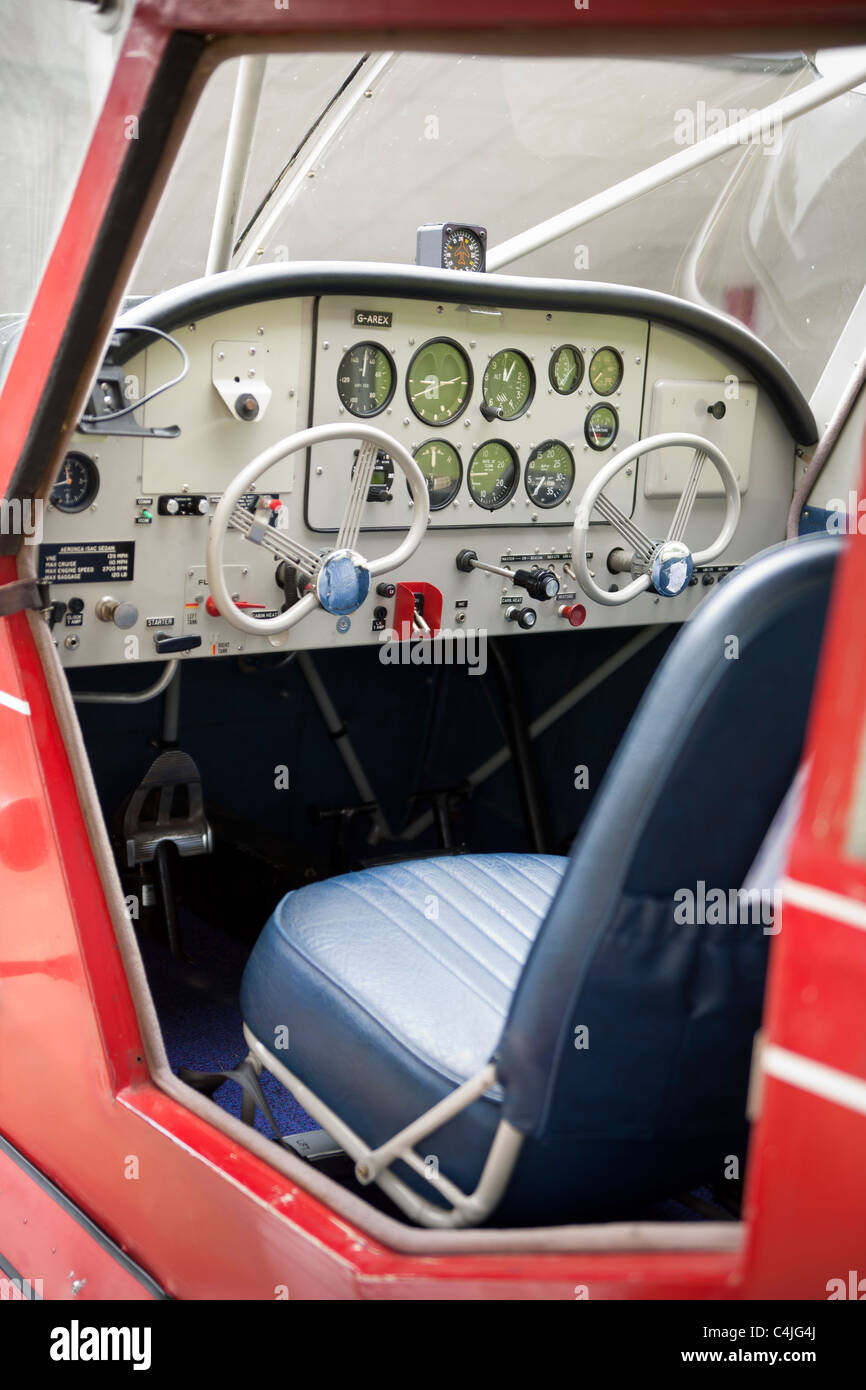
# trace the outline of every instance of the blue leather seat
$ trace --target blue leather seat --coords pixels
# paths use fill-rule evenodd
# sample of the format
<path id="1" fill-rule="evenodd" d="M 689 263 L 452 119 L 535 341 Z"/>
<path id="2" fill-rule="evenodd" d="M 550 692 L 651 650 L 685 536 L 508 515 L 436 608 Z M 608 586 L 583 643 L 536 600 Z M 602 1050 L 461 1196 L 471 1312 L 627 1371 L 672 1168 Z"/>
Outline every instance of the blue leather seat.
<path id="1" fill-rule="evenodd" d="M 769 936 L 761 920 L 682 923 L 683 893 L 739 889 L 798 766 L 838 541 L 819 536 L 768 551 L 726 581 L 679 634 L 647 690 L 569 857 L 491 855 L 412 861 L 342 876 L 289 893 L 274 912 L 251 955 L 242 984 L 242 1011 L 251 1034 L 273 1053 L 278 1028 L 289 1028 L 289 1051 L 275 1055 L 370 1146 L 381 1144 L 495 1058 L 498 1081 L 487 1093 L 424 1142 L 444 1173 L 468 1193 L 475 1187 L 500 1119 L 525 1135 L 517 1164 L 494 1218 L 497 1224 L 626 1216 L 642 1203 L 725 1173 L 732 1155 L 744 1156 L 746 1087 L 753 1036 L 759 1025 Z M 402 1166 L 399 1176 L 419 1189 L 425 1181 Z"/>

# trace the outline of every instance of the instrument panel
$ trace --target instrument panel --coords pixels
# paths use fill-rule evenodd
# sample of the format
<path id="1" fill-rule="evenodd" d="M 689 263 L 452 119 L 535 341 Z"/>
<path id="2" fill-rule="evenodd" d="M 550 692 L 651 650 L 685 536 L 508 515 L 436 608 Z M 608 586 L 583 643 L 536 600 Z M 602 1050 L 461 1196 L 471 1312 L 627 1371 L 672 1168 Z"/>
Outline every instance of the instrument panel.
<path id="1" fill-rule="evenodd" d="M 400 290 L 369 286 L 360 267 L 357 278 L 341 273 L 338 292 L 326 288 L 292 294 L 289 270 L 284 294 L 256 295 L 262 277 L 245 271 L 243 302 L 201 304 L 200 281 L 187 311 L 167 295 L 137 307 L 139 324 L 161 324 L 189 358 L 185 378 L 161 394 L 151 394 L 177 374 L 177 346 L 139 331 L 127 352 L 114 352 L 100 372 L 86 419 L 75 433 L 48 496 L 38 568 L 58 609 L 53 636 L 64 665 L 77 666 L 379 643 L 395 623 L 402 590 L 435 615 L 435 630 L 507 633 L 553 630 L 578 641 L 581 628 L 683 621 L 726 571 L 782 537 L 793 483 L 794 441 L 777 405 L 732 352 L 648 313 L 612 311 L 581 305 L 579 286 L 533 294 L 533 284 L 479 276 L 478 302 L 465 302 L 467 278 L 443 272 L 397 273 Z M 418 549 L 348 617 L 317 609 L 281 637 L 237 630 L 220 613 L 209 588 L 204 556 L 216 506 L 232 479 L 257 455 L 308 426 L 351 426 L 353 420 L 382 430 L 412 455 L 427 485 L 431 516 Z M 576 503 L 607 460 L 642 437 L 669 429 L 701 433 L 721 447 L 734 465 L 743 502 L 739 529 L 723 560 L 670 600 L 648 592 L 619 607 L 602 606 L 582 593 L 569 550 Z M 342 437 L 280 459 L 257 478 L 240 504 L 251 514 L 250 536 L 280 526 L 312 556 L 334 548 L 359 458 L 360 442 Z M 689 467 L 688 451 L 673 449 L 620 470 L 604 490 L 613 506 L 650 536 L 664 536 Z M 369 561 L 391 553 L 412 524 L 413 506 L 405 474 L 382 449 L 371 470 L 356 547 Z M 274 551 L 230 529 L 224 548 L 229 594 L 253 619 L 274 618 L 293 600 Z M 623 539 L 599 513 L 592 514 L 586 555 L 599 582 L 616 589 L 627 577 L 608 570 L 608 558 Z M 696 548 L 718 532 L 722 498 L 710 469 L 699 487 L 689 533 Z M 554 600 L 539 583 L 536 597 L 512 580 L 512 571 L 539 567 L 556 578 Z M 439 276 L 443 296 L 410 293 L 421 276 Z M 457 561 L 471 551 L 480 565 L 461 569 Z M 125 412 L 124 406 L 148 396 L 141 408 Z"/>
<path id="2" fill-rule="evenodd" d="M 386 306 L 364 305 L 351 298 L 329 298 L 318 305 L 311 425 L 353 418 L 375 421 L 409 448 L 426 477 L 431 504 L 430 529 L 571 526 L 569 511 L 608 452 L 638 439 L 644 390 L 648 323 L 619 317 L 518 309 L 477 312 L 461 305 L 392 301 Z M 336 481 L 346 467 L 343 451 L 338 445 L 322 447 L 308 480 L 305 518 L 311 530 L 326 534 L 338 530 L 342 497 Z M 411 501 L 402 478 L 383 457 L 379 490 L 372 492 L 363 527 L 386 531 L 409 525 Z M 630 512 L 634 503 L 634 473 L 613 480 L 609 493 L 619 507 Z M 346 331 L 361 323 L 365 335 L 355 338 Z M 366 335 L 371 321 L 379 324 L 377 336 Z"/>

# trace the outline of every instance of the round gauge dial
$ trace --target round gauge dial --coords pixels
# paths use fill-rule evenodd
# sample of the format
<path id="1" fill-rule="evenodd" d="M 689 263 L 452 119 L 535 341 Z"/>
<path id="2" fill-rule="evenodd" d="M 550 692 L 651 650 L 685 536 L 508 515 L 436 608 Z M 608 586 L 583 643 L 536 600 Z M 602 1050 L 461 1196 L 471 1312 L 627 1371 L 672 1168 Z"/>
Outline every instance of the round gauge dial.
<path id="1" fill-rule="evenodd" d="M 604 347 L 595 353 L 591 361 L 589 369 L 589 379 L 594 391 L 600 395 L 610 395 L 619 388 L 623 377 L 623 362 L 621 356 L 614 348 Z"/>
<path id="2" fill-rule="evenodd" d="M 50 502 L 58 510 L 65 513 L 75 513 L 83 510 L 91 504 L 97 494 L 99 486 L 99 474 L 95 462 L 86 455 L 76 452 L 67 454 L 51 493 Z"/>
<path id="3" fill-rule="evenodd" d="M 549 379 L 553 388 L 557 393 L 565 395 L 573 393 L 580 385 L 584 374 L 584 361 L 581 352 L 572 344 L 563 344 L 552 353 L 549 369 Z"/>
<path id="4" fill-rule="evenodd" d="M 619 423 L 617 414 L 613 407 L 605 405 L 599 405 L 589 412 L 586 418 L 584 431 L 586 440 L 590 447 L 596 450 L 603 450 L 609 447 L 615 439 L 618 431 Z"/>
<path id="5" fill-rule="evenodd" d="M 431 511 L 439 510 L 446 506 L 453 500 L 461 484 L 463 472 L 462 461 L 456 448 L 443 439 L 433 439 L 421 445 L 414 453 L 414 457 L 424 475 L 428 488 Z"/>
<path id="6" fill-rule="evenodd" d="M 535 384 L 533 368 L 523 353 L 513 349 L 503 349 L 490 359 L 483 378 L 483 393 L 484 403 L 489 409 L 497 412 L 500 419 L 513 420 L 525 412 L 533 397 Z"/>
<path id="7" fill-rule="evenodd" d="M 481 271 L 484 265 L 484 248 L 478 234 L 469 227 L 450 227 L 444 235 L 442 247 L 442 264 L 444 268 L 461 271 Z"/>
<path id="8" fill-rule="evenodd" d="M 524 480 L 527 493 L 534 504 L 541 508 L 549 508 L 559 505 L 568 495 L 574 482 L 575 470 L 573 455 L 563 442 L 556 440 L 548 440 L 536 447 L 527 460 Z"/>
<path id="9" fill-rule="evenodd" d="M 516 452 L 511 445 L 501 440 L 492 440 L 480 446 L 471 457 L 468 472 L 468 485 L 471 496 L 478 505 L 487 510 L 493 511 L 505 505 L 514 493 L 519 475 L 519 464 Z"/>
<path id="10" fill-rule="evenodd" d="M 396 381 L 396 375 L 393 360 L 385 349 L 373 342 L 360 342 L 345 352 L 340 362 L 337 375 L 338 397 L 346 410 L 359 417 L 372 417 L 385 409 L 393 397 Z"/>
<path id="11" fill-rule="evenodd" d="M 458 417 L 465 407 L 472 389 L 472 372 L 468 358 L 456 342 L 445 338 L 431 340 L 418 349 L 410 363 L 406 385 L 408 401 L 415 414 L 427 424 L 440 425 L 449 423 Z"/>

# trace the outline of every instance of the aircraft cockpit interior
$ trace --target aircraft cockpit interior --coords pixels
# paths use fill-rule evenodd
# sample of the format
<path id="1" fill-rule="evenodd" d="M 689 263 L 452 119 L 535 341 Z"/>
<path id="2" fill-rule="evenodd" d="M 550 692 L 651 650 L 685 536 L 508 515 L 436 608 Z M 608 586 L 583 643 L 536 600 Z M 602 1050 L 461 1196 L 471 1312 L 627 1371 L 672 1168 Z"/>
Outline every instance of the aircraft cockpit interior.
<path id="1" fill-rule="evenodd" d="M 644 1222 L 648 1244 L 689 1238 L 722 1249 L 739 1223 L 749 1130 L 749 1077 L 774 933 L 772 904 L 797 807 L 810 697 L 866 411 L 863 383 L 863 49 L 836 63 L 801 54 L 650 58 L 276 52 L 230 59 L 208 79 L 131 269 L 121 311 L 106 328 L 85 404 L 41 484 L 42 531 L 23 559 L 45 594 L 44 656 L 67 703 L 75 757 L 130 982 L 164 1086 L 199 1115 L 356 1218 L 464 1238 Z M 16 324 L 3 320 L 0 351 L 12 360 Z"/>

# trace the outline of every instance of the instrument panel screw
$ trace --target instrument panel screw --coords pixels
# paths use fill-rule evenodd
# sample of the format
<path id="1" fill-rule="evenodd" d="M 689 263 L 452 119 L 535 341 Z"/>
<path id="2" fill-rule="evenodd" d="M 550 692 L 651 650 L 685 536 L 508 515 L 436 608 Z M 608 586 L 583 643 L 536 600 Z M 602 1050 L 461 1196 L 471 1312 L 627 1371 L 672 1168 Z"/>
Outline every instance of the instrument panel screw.
<path id="1" fill-rule="evenodd" d="M 410 425 L 410 421 L 408 417 L 404 417 L 403 422 L 404 427 L 408 427 Z"/>
<path id="2" fill-rule="evenodd" d="M 266 331 L 262 328 L 260 327 L 256 329 L 256 331 L 260 338 L 264 337 L 264 332 Z"/>
<path id="3" fill-rule="evenodd" d="M 636 356 L 635 361 L 636 365 L 640 365 L 641 363 L 641 356 Z"/>
<path id="4" fill-rule="evenodd" d="M 225 357 L 225 353 L 222 351 L 220 351 L 217 356 L 219 361 L 223 361 Z"/>
<path id="5" fill-rule="evenodd" d="M 329 343 L 327 340 L 322 342 L 322 349 L 324 350 L 328 350 L 329 348 Z"/>
<path id="6" fill-rule="evenodd" d="M 626 477 L 627 476 L 632 476 L 632 474 L 633 470 L 631 466 L 628 466 L 625 470 Z"/>
<path id="7" fill-rule="evenodd" d="M 440 314 L 444 312 L 444 306 L 442 305 L 438 305 L 437 308 L 437 313 L 441 313 Z"/>

